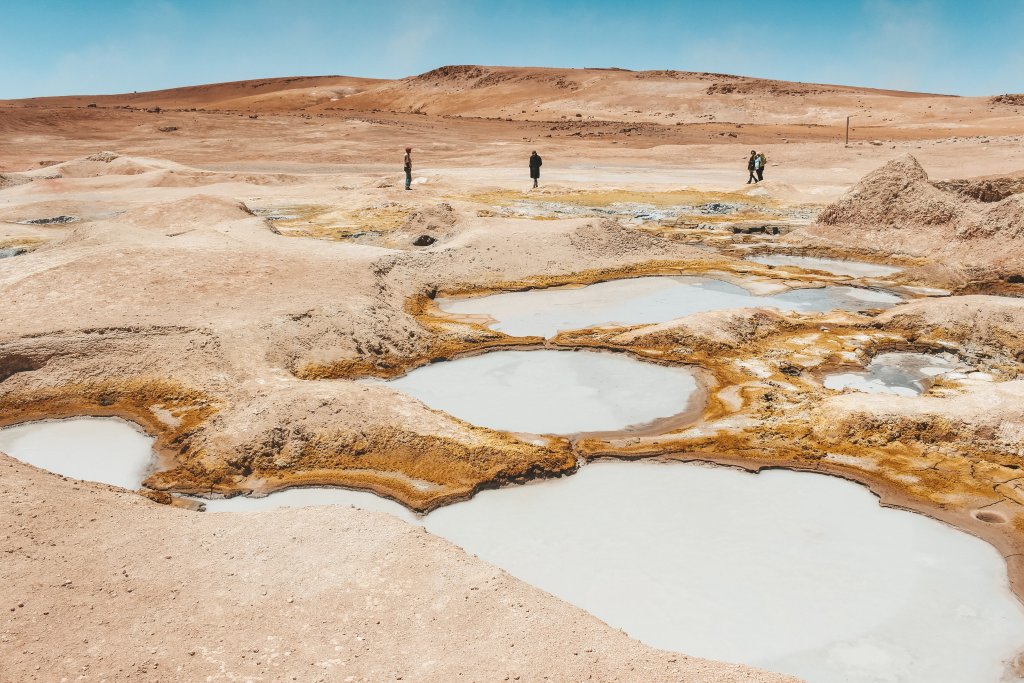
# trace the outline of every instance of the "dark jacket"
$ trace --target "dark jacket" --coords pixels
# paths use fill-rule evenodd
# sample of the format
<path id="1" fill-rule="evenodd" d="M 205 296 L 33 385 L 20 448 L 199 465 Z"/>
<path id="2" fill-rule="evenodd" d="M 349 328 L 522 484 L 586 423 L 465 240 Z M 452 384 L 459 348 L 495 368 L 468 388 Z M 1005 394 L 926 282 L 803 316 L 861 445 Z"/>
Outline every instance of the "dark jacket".
<path id="1" fill-rule="evenodd" d="M 535 179 L 540 177 L 540 168 L 542 164 L 542 160 L 540 156 L 534 153 L 529 159 L 530 177 Z"/>

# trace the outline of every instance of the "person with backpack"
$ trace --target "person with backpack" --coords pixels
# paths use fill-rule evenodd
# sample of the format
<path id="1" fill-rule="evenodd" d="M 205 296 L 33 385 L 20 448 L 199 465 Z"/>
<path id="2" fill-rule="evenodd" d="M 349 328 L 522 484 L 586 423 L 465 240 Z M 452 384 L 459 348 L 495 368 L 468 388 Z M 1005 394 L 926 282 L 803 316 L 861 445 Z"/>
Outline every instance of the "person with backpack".
<path id="1" fill-rule="evenodd" d="M 748 160 L 748 170 L 749 176 L 747 184 L 758 182 L 756 171 L 756 165 L 757 153 L 755 150 L 751 150 L 750 156 Z"/>
<path id="2" fill-rule="evenodd" d="M 757 175 L 758 182 L 763 181 L 764 177 L 764 170 L 766 163 L 766 155 L 762 152 L 757 155 L 756 167 Z"/>
<path id="3" fill-rule="evenodd" d="M 405 180 L 405 190 L 411 190 L 412 174 L 412 159 L 411 155 L 412 147 L 406 147 L 405 150 L 404 162 Z"/>
<path id="4" fill-rule="evenodd" d="M 542 164 L 542 160 L 536 151 L 533 151 L 529 159 L 530 176 L 533 180 L 533 188 L 537 188 L 540 175 L 540 168 Z"/>

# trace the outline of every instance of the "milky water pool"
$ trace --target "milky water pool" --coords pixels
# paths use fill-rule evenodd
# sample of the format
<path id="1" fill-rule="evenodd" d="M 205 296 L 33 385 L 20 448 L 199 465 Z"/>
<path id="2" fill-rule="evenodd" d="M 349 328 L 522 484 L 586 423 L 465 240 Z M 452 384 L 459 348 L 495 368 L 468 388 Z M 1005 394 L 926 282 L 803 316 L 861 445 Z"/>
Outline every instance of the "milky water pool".
<path id="1" fill-rule="evenodd" d="M 493 320 L 489 327 L 516 336 L 553 336 L 560 331 L 607 325 L 628 325 L 657 323 L 701 312 L 750 307 L 769 307 L 787 311 L 808 312 L 886 308 L 901 302 L 901 297 L 884 291 L 851 287 L 829 287 L 793 290 L 769 296 L 757 296 L 737 285 L 709 278 L 688 276 L 652 276 L 609 281 L 576 288 L 563 287 L 503 293 L 471 298 L 439 298 L 435 301 L 441 310 L 449 314 L 487 316 Z"/>
<path id="2" fill-rule="evenodd" d="M 477 425 L 502 430 L 540 434 L 567 434 L 621 429 L 676 415 L 685 411 L 698 393 L 697 381 L 689 370 L 643 362 L 625 355 L 600 352 L 537 350 L 533 351 L 503 351 L 431 364 L 414 370 L 388 384 L 420 400 L 430 406 Z"/>
<path id="3" fill-rule="evenodd" d="M 767 265 L 780 266 L 792 265 L 811 270 L 818 270 L 837 275 L 847 275 L 855 277 L 883 277 L 900 272 L 904 268 L 879 264 L 868 262 L 776 254 L 763 255 L 747 257 L 747 260 Z"/>
<path id="4" fill-rule="evenodd" d="M 1024 643 L 1024 610 L 1011 594 L 1002 557 L 987 543 L 923 516 L 882 508 L 864 487 L 823 475 L 776 470 L 757 474 L 677 463 L 603 462 L 588 465 L 571 477 L 483 493 L 418 519 L 396 503 L 366 493 L 332 489 L 295 489 L 256 499 L 207 500 L 209 512 L 339 503 L 386 511 L 425 528 L 523 580 L 584 609 L 651 646 L 791 673 L 817 683 L 919 682 L 940 683 L 997 683 L 1004 680 L 1005 664 Z M 127 422 L 77 419 L 74 439 L 51 429 L 62 422 L 33 423 L 0 431 L 0 449 L 27 461 L 44 462 L 40 448 L 59 461 L 89 462 L 96 472 L 79 472 L 85 479 L 109 479 L 112 461 L 125 467 L 120 480 L 141 477 L 137 464 L 150 461 L 150 442 Z"/>
<path id="5" fill-rule="evenodd" d="M 37 467 L 78 479 L 101 482 L 131 489 L 138 489 L 152 463 L 152 439 L 130 422 L 114 418 L 80 417 L 62 420 L 32 422 L 0 429 L 0 451 Z"/>
<path id="6" fill-rule="evenodd" d="M 956 357 L 949 354 L 938 355 L 906 352 L 892 352 L 876 355 L 863 371 L 849 371 L 830 374 L 825 377 L 823 383 L 826 388 L 840 390 L 848 388 L 868 393 L 885 393 L 906 396 L 914 396 L 922 393 L 933 378 L 967 369 Z"/>

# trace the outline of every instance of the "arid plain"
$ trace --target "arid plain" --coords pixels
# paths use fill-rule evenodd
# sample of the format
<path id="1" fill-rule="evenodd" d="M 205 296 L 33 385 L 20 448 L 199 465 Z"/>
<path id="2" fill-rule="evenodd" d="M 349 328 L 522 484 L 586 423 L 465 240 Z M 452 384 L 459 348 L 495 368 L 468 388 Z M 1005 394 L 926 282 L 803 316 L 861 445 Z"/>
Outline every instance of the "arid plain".
<path id="1" fill-rule="evenodd" d="M 497 487 L 568 475 L 598 457 L 698 461 L 753 469 L 781 467 L 834 474 L 867 485 L 884 503 L 925 514 L 978 536 L 1004 555 L 1015 595 L 1024 593 L 1024 198 L 1024 94 L 971 98 L 780 82 L 714 74 L 458 66 L 395 81 L 337 77 L 272 79 L 112 96 L 44 98 L 0 103 L 0 278 L 0 425 L 85 415 L 124 417 L 154 436 L 156 460 L 139 494 L 51 475 L 0 454 L 0 680 L 505 680 L 784 681 L 790 677 L 654 649 L 434 536 L 383 514 L 346 507 L 252 513 L 244 524 L 196 510 L 195 497 L 260 495 L 295 486 L 338 486 L 374 492 L 423 513 Z M 436 361 L 510 349 L 599 349 L 701 373 L 702 400 L 675 418 L 632 429 L 543 438 L 475 426 L 379 382 Z M 761 294 L 849 285 L 898 293 L 905 302 L 884 310 L 789 312 L 757 307 L 705 312 L 652 324 L 574 329 L 550 337 L 505 335 L 482 317 L 451 315 L 437 299 L 648 276 L 711 276 Z M 952 355 L 971 371 L 934 380 L 916 397 L 828 389 L 821 379 L 892 351 Z M 896 274 L 865 278 L 748 259 L 769 253 L 859 260 L 899 266 Z M 768 155 L 764 182 L 746 184 L 749 150 Z M 544 157 L 540 188 L 531 191 L 527 160 L 533 149 Z M 413 190 L 403 189 L 402 153 L 413 147 Z"/>

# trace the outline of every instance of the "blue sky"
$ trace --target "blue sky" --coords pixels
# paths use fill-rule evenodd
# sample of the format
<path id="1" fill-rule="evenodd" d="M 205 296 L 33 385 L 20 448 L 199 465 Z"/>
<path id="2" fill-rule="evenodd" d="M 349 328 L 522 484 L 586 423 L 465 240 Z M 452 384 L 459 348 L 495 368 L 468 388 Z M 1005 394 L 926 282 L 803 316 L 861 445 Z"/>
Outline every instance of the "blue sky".
<path id="1" fill-rule="evenodd" d="M 531 65 L 573 67 L 598 66 L 723 72 L 791 80 L 860 85 L 973 95 L 1024 91 L 1024 0 L 784 0 L 620 1 L 380 0 L 375 2 L 328 0 L 3 0 L 5 35 L 0 44 L 0 98 L 121 92 L 271 76 L 337 74 L 382 77 L 413 75 L 445 64 Z"/>

